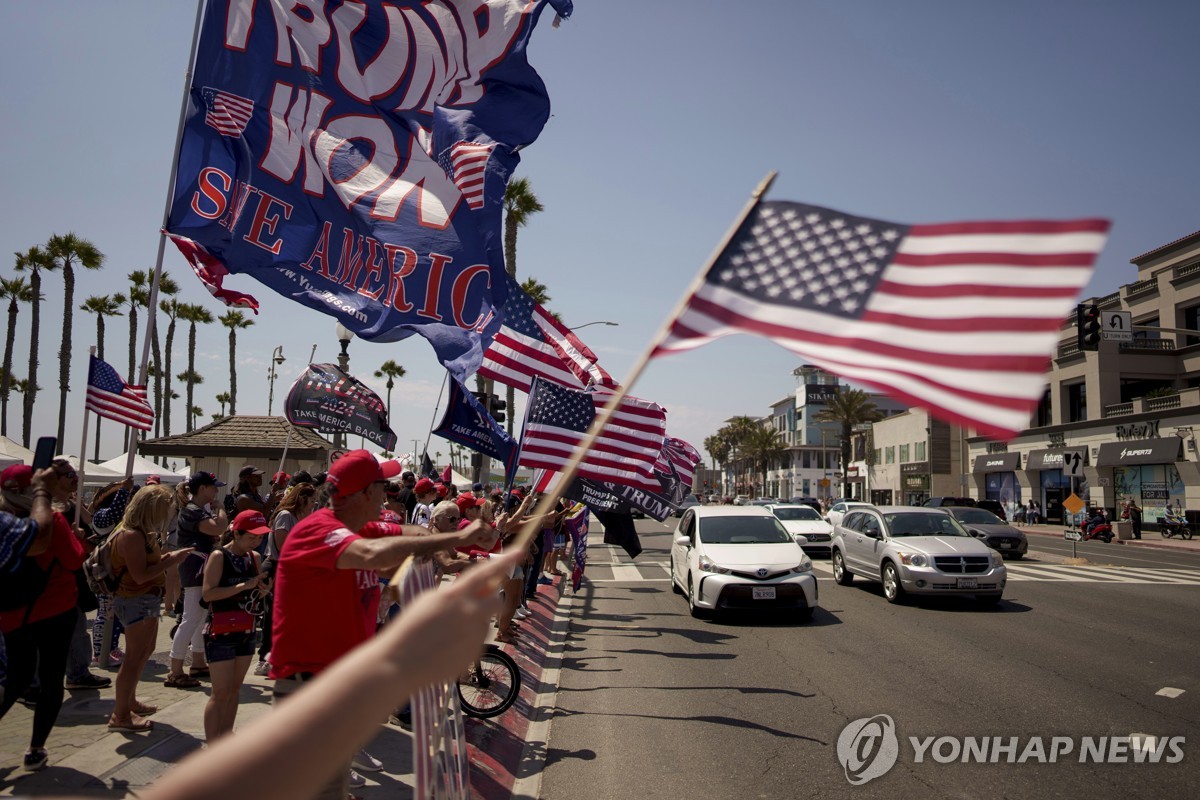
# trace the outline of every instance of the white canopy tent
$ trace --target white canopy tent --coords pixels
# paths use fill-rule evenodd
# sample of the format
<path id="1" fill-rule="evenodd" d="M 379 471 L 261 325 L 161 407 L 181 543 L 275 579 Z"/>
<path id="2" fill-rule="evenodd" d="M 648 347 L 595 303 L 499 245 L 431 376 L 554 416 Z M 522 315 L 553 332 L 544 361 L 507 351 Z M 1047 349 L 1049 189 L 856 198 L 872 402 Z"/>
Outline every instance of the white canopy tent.
<path id="1" fill-rule="evenodd" d="M 125 473 L 115 471 L 99 464 L 87 462 L 83 481 L 85 485 L 104 485 L 123 478 Z M 79 469 L 79 458 L 73 455 L 60 454 L 54 457 L 58 459 L 63 459 L 67 461 L 77 470 Z"/>
<path id="2" fill-rule="evenodd" d="M 6 436 L 0 436 L 0 470 L 15 464 L 32 464 L 34 453 Z"/>
<path id="3" fill-rule="evenodd" d="M 132 477 L 135 482 L 143 483 L 147 477 L 154 476 L 165 477 L 174 475 L 169 469 L 139 455 L 134 456 Z M 114 472 L 121 476 L 125 474 L 128 457 L 128 452 L 102 463 L 98 466 Z M 87 470 L 91 471 L 92 467 L 90 465 Z"/>

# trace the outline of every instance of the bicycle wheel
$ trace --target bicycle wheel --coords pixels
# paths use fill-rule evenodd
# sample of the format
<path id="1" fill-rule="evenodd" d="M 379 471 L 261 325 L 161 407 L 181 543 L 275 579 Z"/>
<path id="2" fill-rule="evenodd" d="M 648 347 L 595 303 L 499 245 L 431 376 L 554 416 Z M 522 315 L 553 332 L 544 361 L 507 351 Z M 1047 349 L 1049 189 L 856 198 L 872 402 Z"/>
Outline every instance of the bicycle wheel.
<path id="1" fill-rule="evenodd" d="M 521 685 L 520 671 L 512 658 L 495 646 L 489 645 L 487 649 L 469 670 L 466 676 L 460 678 L 457 684 L 463 712 L 469 716 L 477 718 L 489 718 L 497 716 L 510 708 L 518 697 Z"/>

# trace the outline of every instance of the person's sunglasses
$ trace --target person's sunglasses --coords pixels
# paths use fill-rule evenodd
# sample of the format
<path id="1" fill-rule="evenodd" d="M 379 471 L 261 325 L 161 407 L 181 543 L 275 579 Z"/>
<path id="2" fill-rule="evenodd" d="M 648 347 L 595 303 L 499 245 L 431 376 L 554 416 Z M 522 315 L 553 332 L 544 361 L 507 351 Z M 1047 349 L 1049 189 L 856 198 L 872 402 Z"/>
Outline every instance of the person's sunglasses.
<path id="1" fill-rule="evenodd" d="M 59 471 L 57 473 L 60 478 L 65 478 L 72 479 L 77 478 L 77 472 L 73 470 L 69 470 L 64 472 Z"/>

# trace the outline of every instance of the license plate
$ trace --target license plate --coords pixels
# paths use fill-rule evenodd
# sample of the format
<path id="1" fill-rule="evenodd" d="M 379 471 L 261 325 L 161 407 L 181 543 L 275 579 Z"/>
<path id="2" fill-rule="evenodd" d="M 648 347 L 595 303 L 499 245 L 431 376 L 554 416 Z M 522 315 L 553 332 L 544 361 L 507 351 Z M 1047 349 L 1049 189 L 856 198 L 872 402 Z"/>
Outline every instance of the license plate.
<path id="1" fill-rule="evenodd" d="M 776 589 L 773 587 L 752 587 L 752 598 L 755 600 L 772 600 L 776 599 Z"/>
<path id="2" fill-rule="evenodd" d="M 1012 544 L 1011 542 L 1006 541 L 1002 541 L 999 546 L 1003 549 L 1007 549 L 1011 548 Z"/>
<path id="3" fill-rule="evenodd" d="M 978 578 L 959 578 L 957 581 L 957 588 L 962 589 L 974 589 L 978 588 Z"/>

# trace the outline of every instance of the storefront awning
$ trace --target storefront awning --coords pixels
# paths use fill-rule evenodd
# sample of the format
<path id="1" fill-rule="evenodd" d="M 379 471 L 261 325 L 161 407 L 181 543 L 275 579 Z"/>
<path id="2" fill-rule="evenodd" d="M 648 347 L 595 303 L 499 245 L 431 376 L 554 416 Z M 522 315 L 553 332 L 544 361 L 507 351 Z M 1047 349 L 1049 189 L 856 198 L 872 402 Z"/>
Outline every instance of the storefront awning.
<path id="1" fill-rule="evenodd" d="M 1085 456 L 1084 448 L 1073 448 L 1069 449 L 1042 450 L 1029 453 L 1026 460 L 1026 470 L 1060 470 L 1069 465 L 1077 456 L 1081 461 Z"/>
<path id="2" fill-rule="evenodd" d="M 1020 452 L 998 453 L 982 455 L 976 457 L 973 470 L 974 473 L 1011 472 L 1020 468 Z"/>
<path id="3" fill-rule="evenodd" d="M 1105 443 L 1101 445 L 1096 466 L 1120 466 L 1144 464 L 1170 464 L 1180 459 L 1182 439 L 1173 437 Z"/>

